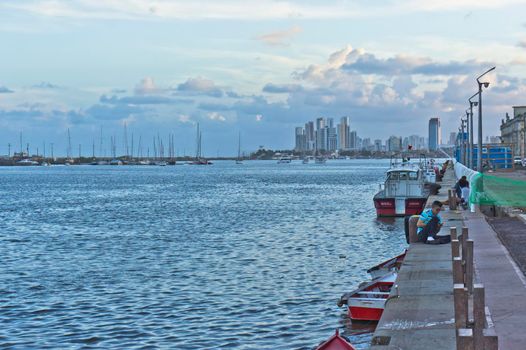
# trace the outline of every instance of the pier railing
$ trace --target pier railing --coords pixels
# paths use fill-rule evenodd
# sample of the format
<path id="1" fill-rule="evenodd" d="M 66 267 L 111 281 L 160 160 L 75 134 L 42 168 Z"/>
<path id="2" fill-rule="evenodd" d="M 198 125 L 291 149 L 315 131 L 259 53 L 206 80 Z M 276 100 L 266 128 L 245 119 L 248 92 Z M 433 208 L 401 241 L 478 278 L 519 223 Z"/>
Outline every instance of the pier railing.
<path id="1" fill-rule="evenodd" d="M 451 239 L 453 278 L 453 290 L 455 314 L 455 321 L 457 350 L 494 350 L 498 349 L 498 339 L 494 329 L 488 312 L 486 312 L 484 287 L 482 284 L 474 283 L 474 264 L 473 257 L 474 241 L 469 238 L 469 233 L 467 228 L 463 227 L 460 235 L 458 235 L 456 226 L 450 228 Z"/>

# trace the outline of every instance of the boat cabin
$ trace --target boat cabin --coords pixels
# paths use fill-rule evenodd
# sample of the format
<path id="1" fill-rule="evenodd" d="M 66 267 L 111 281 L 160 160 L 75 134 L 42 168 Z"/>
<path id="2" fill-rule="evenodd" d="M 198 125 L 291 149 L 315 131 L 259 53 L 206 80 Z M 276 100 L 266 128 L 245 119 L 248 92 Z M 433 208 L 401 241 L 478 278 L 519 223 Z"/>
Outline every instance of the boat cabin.
<path id="1" fill-rule="evenodd" d="M 385 183 L 385 197 L 421 197 L 424 190 L 423 185 L 424 187 L 422 176 L 420 169 L 416 168 L 402 167 L 404 168 L 398 168 L 387 170 L 387 177 Z"/>

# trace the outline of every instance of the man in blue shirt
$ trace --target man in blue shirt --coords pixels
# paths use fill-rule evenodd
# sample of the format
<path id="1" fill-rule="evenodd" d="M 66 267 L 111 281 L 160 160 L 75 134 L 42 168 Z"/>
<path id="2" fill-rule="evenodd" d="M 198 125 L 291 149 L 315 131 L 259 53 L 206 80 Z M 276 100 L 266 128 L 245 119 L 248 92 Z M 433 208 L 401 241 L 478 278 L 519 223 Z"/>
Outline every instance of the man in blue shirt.
<path id="1" fill-rule="evenodd" d="M 442 219 L 439 213 L 440 213 L 443 204 L 439 201 L 434 201 L 431 208 L 425 209 L 420 215 L 419 219 L 417 223 L 417 234 L 420 242 L 429 243 L 434 243 L 437 239 L 437 235 L 443 225 Z"/>

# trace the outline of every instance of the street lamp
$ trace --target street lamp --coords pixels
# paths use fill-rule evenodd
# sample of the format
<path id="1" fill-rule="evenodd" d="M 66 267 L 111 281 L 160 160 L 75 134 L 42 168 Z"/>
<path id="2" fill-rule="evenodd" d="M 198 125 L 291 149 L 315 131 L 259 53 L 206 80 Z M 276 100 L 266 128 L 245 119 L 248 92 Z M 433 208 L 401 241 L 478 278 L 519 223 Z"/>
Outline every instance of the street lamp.
<path id="1" fill-rule="evenodd" d="M 466 120 L 462 119 L 462 115 L 461 117 L 461 136 L 460 141 L 461 139 L 460 146 L 460 159 L 463 164 L 466 164 L 466 146 L 464 137 L 465 123 L 467 122 L 467 118 Z"/>
<path id="2" fill-rule="evenodd" d="M 472 149 L 470 147 L 470 139 L 471 135 L 470 128 L 472 120 L 470 121 L 469 117 L 470 115 L 469 109 L 466 109 L 465 114 L 466 112 L 466 119 L 467 123 L 466 132 L 468 134 L 466 150 L 466 163 L 463 164 L 469 168 L 470 166 L 470 162 Z"/>
<path id="3" fill-rule="evenodd" d="M 478 102 L 470 100 L 472 99 L 480 93 L 478 92 L 471 96 L 468 100 L 468 101 L 470 105 L 470 123 L 469 129 L 470 127 L 469 134 L 469 163 L 468 167 L 472 169 L 475 167 L 474 160 L 473 151 L 474 147 L 473 120 L 473 106 L 478 106 Z"/>
<path id="4" fill-rule="evenodd" d="M 481 82 L 480 79 L 481 78 L 488 73 L 494 70 L 497 67 L 493 67 L 488 70 L 482 74 L 476 79 L 478 84 L 478 93 L 479 97 L 478 106 L 478 139 L 477 162 L 477 170 L 481 173 L 483 172 L 482 165 L 482 86 L 489 88 L 489 82 Z"/>

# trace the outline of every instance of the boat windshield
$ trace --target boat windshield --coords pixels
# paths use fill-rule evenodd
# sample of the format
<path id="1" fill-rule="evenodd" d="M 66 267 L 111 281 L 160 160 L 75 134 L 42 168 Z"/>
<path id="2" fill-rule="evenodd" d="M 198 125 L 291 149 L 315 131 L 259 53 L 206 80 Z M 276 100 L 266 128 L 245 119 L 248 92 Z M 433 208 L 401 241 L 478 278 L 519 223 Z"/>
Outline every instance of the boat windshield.
<path id="1" fill-rule="evenodd" d="M 412 171 L 394 171 L 388 173 L 387 180 L 414 180 L 418 179 L 418 172 Z"/>

